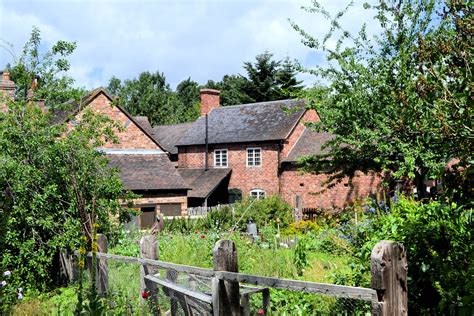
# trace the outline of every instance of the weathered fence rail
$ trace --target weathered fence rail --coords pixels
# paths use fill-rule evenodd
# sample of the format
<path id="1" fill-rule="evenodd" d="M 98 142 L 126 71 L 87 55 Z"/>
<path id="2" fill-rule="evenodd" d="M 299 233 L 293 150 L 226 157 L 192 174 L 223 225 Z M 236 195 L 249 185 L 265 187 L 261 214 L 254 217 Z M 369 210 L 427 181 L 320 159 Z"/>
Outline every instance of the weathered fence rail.
<path id="1" fill-rule="evenodd" d="M 214 269 L 209 269 L 166 262 L 158 260 L 158 246 L 155 236 L 144 236 L 141 241 L 141 257 L 128 257 L 101 252 L 97 253 L 98 263 L 102 263 L 101 267 L 97 269 L 99 282 L 97 286 L 101 293 L 106 293 L 108 281 L 106 260 L 112 260 L 142 265 L 141 271 L 142 289 L 152 292 L 150 299 L 158 299 L 156 294 L 158 286 L 164 289 L 164 292 L 171 302 L 171 315 L 177 315 L 177 308 L 183 308 L 185 315 L 250 315 L 250 301 L 249 296 L 258 293 L 262 293 L 262 311 L 266 314 L 270 307 L 270 288 L 310 293 L 320 294 L 337 298 L 362 300 L 369 303 L 372 309 L 372 315 L 407 315 L 407 265 L 405 248 L 400 244 L 390 241 L 381 241 L 373 249 L 371 259 L 371 268 L 372 288 L 365 288 L 260 276 L 238 273 L 237 250 L 234 243 L 229 240 L 221 240 L 217 242 L 213 250 L 214 260 Z M 178 279 L 178 273 L 183 273 L 186 280 L 187 287 L 178 283 L 184 279 Z M 197 282 L 205 284 L 206 290 L 200 292 L 196 290 Z M 101 238 L 102 249 L 107 250 L 106 240 Z M 166 277 L 159 273 L 160 269 L 166 271 Z"/>
<path id="2" fill-rule="evenodd" d="M 227 207 L 232 207 L 232 205 L 228 204 L 218 204 L 220 205 L 209 207 L 190 207 L 186 209 L 186 215 L 188 216 L 199 217 L 203 217 L 207 215 L 208 213 L 220 210 L 221 209 Z"/>

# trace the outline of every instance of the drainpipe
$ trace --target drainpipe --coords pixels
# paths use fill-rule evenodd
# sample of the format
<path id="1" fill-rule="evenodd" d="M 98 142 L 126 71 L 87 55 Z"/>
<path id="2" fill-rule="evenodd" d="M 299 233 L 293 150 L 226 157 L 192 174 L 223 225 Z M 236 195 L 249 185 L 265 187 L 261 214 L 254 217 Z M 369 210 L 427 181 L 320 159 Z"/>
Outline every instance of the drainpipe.
<path id="1" fill-rule="evenodd" d="M 281 162 L 281 156 L 282 146 L 283 148 L 282 142 L 279 142 L 277 146 L 278 158 L 277 174 L 278 180 L 278 192 L 280 196 L 282 193 L 282 182 L 281 175 L 282 177 Z"/>
<path id="2" fill-rule="evenodd" d="M 205 118 L 205 169 L 207 172 L 208 168 L 208 116 L 206 113 Z"/>

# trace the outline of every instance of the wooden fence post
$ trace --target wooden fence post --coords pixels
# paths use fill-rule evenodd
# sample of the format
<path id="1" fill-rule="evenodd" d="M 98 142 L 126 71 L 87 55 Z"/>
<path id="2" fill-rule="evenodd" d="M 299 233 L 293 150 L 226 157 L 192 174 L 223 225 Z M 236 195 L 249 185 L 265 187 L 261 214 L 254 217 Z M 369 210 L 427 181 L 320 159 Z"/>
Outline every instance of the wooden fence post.
<path id="1" fill-rule="evenodd" d="M 225 281 L 214 277 L 212 281 L 213 314 L 214 316 L 227 315 L 242 315 L 240 304 L 239 281 Z M 214 265 L 214 271 L 221 271 L 238 272 L 237 251 L 234 242 L 230 240 L 219 240 L 215 245 L 213 249 Z"/>
<path id="2" fill-rule="evenodd" d="M 371 255 L 371 287 L 377 291 L 378 303 L 373 303 L 373 315 L 383 316 L 394 315 L 407 315 L 408 311 L 407 286 L 407 263 L 406 252 L 402 244 L 391 241 L 380 241 L 373 249 Z"/>
<path id="3" fill-rule="evenodd" d="M 60 266 L 60 280 L 62 284 L 68 285 L 77 280 L 78 279 L 79 271 L 78 263 L 76 259 L 74 254 L 69 251 L 65 250 L 61 250 L 59 254 Z"/>
<path id="4" fill-rule="evenodd" d="M 148 236 L 143 236 L 140 241 L 140 252 L 141 258 L 157 260 L 159 259 L 158 250 L 158 242 L 153 234 Z M 151 293 L 150 299 L 155 300 L 156 298 L 156 287 L 155 283 L 147 280 L 145 278 L 146 275 L 152 275 L 158 273 L 158 269 L 149 265 L 142 264 L 140 270 L 140 279 L 141 293 L 148 291 Z M 141 295 L 140 299 L 142 303 L 145 303 L 145 299 Z"/>
<path id="5" fill-rule="evenodd" d="M 108 288 L 108 267 L 106 258 L 97 258 L 97 268 L 96 287 L 99 295 L 104 296 L 107 294 Z M 98 252 L 103 253 L 107 253 L 108 249 L 107 239 L 105 235 L 101 234 L 97 234 Z"/>

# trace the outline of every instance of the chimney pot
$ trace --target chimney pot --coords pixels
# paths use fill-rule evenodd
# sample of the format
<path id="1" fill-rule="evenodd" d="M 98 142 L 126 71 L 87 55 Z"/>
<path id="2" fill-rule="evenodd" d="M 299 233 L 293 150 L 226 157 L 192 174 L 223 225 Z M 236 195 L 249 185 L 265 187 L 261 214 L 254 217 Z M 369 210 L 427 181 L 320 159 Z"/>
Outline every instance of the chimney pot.
<path id="1" fill-rule="evenodd" d="M 5 95 L 12 97 L 14 96 L 15 88 L 15 84 L 14 82 L 10 80 L 10 73 L 6 71 L 0 71 L 1 72 L 0 89 L 0 96 Z"/>
<path id="2" fill-rule="evenodd" d="M 201 102 L 201 116 L 204 116 L 208 114 L 211 110 L 220 106 L 220 92 L 219 90 L 211 89 L 202 89 L 200 90 Z"/>

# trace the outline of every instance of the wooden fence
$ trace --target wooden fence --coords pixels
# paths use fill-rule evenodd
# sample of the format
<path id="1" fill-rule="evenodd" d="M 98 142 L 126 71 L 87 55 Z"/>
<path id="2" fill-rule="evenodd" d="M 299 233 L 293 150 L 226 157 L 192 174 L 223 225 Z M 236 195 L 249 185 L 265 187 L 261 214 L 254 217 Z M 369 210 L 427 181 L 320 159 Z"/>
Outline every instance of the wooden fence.
<path id="1" fill-rule="evenodd" d="M 206 216 L 209 212 L 217 211 L 225 207 L 231 207 L 232 209 L 232 205 L 228 204 L 218 204 L 220 205 L 209 207 L 190 207 L 186 209 L 186 215 L 189 216 L 198 217 L 202 217 Z"/>
<path id="2" fill-rule="evenodd" d="M 365 288 L 267 277 L 238 273 L 237 250 L 232 240 L 219 240 L 213 248 L 214 268 L 208 269 L 171 263 L 158 260 L 158 244 L 155 236 L 143 236 L 141 242 L 141 257 L 129 257 L 110 254 L 103 252 L 107 247 L 105 237 L 100 237 L 101 244 L 99 248 L 101 252 L 97 253 L 98 263 L 98 269 L 97 288 L 104 296 L 107 292 L 108 277 L 107 260 L 141 264 L 141 283 L 142 291 L 149 291 L 151 295 L 150 299 L 157 299 L 156 292 L 158 286 L 162 287 L 171 302 L 175 302 L 170 311 L 171 315 L 177 315 L 177 306 L 185 306 L 185 315 L 250 315 L 249 296 L 258 293 L 262 293 L 262 312 L 266 315 L 270 308 L 270 293 L 269 288 L 320 294 L 341 298 L 347 298 L 365 301 L 371 303 L 372 315 L 407 315 L 407 265 L 405 248 L 400 244 L 392 241 L 381 241 L 374 248 L 371 255 L 371 288 Z M 178 273 L 183 273 L 188 276 L 190 283 L 200 278 L 211 281 L 211 293 L 201 293 L 193 289 L 184 287 L 176 282 Z M 167 270 L 166 279 L 160 276 L 158 269 Z"/>

